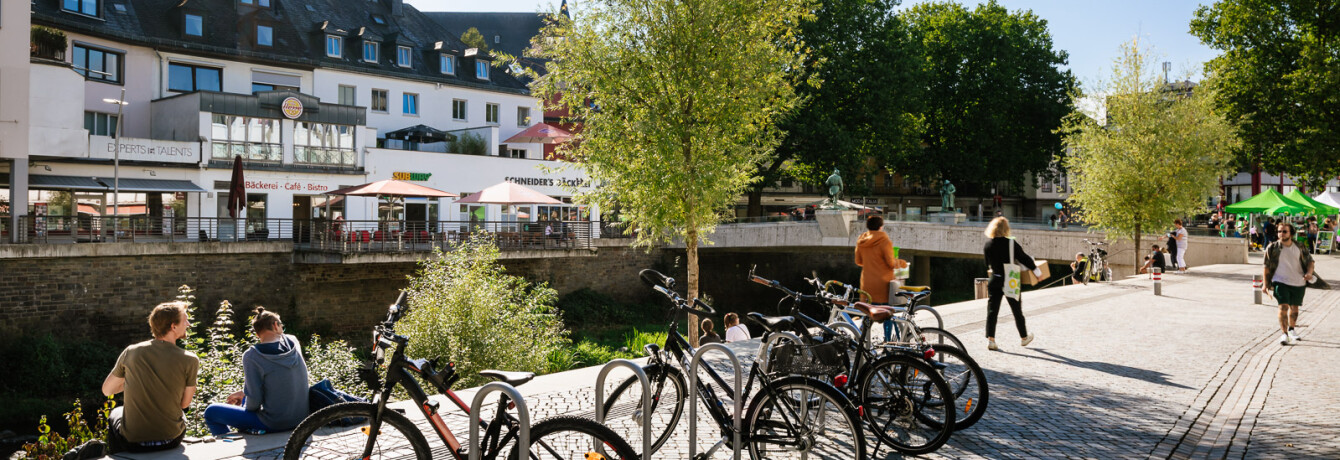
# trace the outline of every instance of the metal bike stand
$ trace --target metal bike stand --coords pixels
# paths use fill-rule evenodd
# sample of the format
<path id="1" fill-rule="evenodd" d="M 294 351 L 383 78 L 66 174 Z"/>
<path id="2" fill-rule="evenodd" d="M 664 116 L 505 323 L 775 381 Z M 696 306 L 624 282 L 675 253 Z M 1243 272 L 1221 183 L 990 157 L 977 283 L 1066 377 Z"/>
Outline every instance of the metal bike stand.
<path id="1" fill-rule="evenodd" d="M 516 388 L 506 383 L 500 382 L 491 382 L 480 388 L 473 399 L 469 417 L 477 420 L 486 396 L 494 392 L 502 392 L 512 399 L 515 404 L 519 426 L 518 442 L 519 458 L 529 458 L 530 434 L 531 423 L 527 406 L 523 398 Z M 472 424 L 468 443 L 469 453 L 469 460 L 481 460 L 479 427 Z"/>
<path id="2" fill-rule="evenodd" d="M 802 343 L 799 337 L 789 332 L 776 332 L 770 334 L 767 340 L 762 343 L 756 361 L 759 365 L 761 372 L 768 373 L 769 354 L 773 344 L 779 340 L 784 339 L 789 340 L 793 343 L 798 344 Z"/>
<path id="3" fill-rule="evenodd" d="M 914 308 L 910 309 L 908 319 L 915 323 L 915 315 L 917 311 L 923 310 L 927 310 L 934 316 L 936 323 L 936 327 L 940 329 L 944 329 L 944 323 L 942 317 L 935 308 L 924 305 L 918 305 Z"/>
<path id="4" fill-rule="evenodd" d="M 695 403 L 698 397 L 697 370 L 707 352 L 715 350 L 720 351 L 729 358 L 734 368 L 734 403 L 733 420 L 734 426 L 733 441 L 733 459 L 739 460 L 742 446 L 741 441 L 741 429 L 745 395 L 743 395 L 742 378 L 743 370 L 737 355 L 731 349 L 720 343 L 712 343 L 703 346 L 696 351 L 692 357 L 688 371 L 690 393 L 687 400 L 689 404 L 689 445 L 688 458 L 694 459 L 697 449 L 697 412 Z M 711 457 L 720 444 L 716 444 L 709 451 L 707 457 Z"/>
<path id="5" fill-rule="evenodd" d="M 599 372 L 596 383 L 596 422 L 600 424 L 605 425 L 605 382 L 609 373 L 616 368 L 621 367 L 631 370 L 637 377 L 642 387 L 642 408 L 649 408 L 651 403 L 649 379 L 644 370 L 634 362 L 626 359 L 617 359 L 606 364 Z M 641 452 L 643 458 L 651 458 L 651 425 L 650 420 L 651 414 L 644 412 L 645 419 L 642 424 L 643 430 L 643 448 Z"/>

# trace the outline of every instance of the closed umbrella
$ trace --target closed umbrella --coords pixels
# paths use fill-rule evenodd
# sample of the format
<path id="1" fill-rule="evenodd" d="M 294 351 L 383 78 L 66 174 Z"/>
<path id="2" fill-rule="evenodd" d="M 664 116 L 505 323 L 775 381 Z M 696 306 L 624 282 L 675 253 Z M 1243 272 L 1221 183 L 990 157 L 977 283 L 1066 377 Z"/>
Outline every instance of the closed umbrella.
<path id="1" fill-rule="evenodd" d="M 246 206 L 246 190 L 243 169 L 243 162 L 239 154 L 235 158 L 229 188 L 228 210 L 230 217 L 236 218 L 238 211 Z"/>

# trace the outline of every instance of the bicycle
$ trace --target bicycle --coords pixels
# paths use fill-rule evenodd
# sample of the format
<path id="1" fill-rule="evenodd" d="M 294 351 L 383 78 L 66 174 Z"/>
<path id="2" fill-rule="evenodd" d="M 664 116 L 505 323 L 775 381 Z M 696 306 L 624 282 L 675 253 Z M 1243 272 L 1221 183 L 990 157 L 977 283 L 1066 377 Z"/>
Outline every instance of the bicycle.
<path id="1" fill-rule="evenodd" d="M 1090 248 L 1085 269 L 1085 275 L 1081 278 L 1086 286 L 1090 280 L 1095 281 L 1106 282 L 1112 280 L 1112 271 L 1108 264 L 1107 260 L 1108 252 L 1102 247 L 1109 245 L 1105 242 L 1097 242 L 1084 239 L 1083 241 L 1091 246 Z"/>
<path id="2" fill-rule="evenodd" d="M 734 424 L 734 400 L 747 398 L 739 435 L 743 446 L 754 459 L 816 458 L 823 459 L 866 459 L 866 441 L 860 434 L 859 410 L 842 392 L 825 382 L 807 377 L 780 375 L 764 372 L 757 361 L 749 367 L 747 383 L 739 394 L 710 366 L 702 367 L 710 379 L 694 379 L 699 398 L 723 438 L 693 460 L 710 458 L 720 447 L 733 448 Z M 652 423 L 652 452 L 659 450 L 667 441 L 683 412 L 686 384 L 681 368 L 687 370 L 695 350 L 678 331 L 680 313 L 710 316 L 716 315 L 715 309 L 698 299 L 685 299 L 674 291 L 674 279 L 649 269 L 640 272 L 640 279 L 671 301 L 664 351 L 657 344 L 649 344 L 644 348 L 649 358 L 643 369 L 650 380 L 651 408 L 643 408 L 640 382 L 634 376 L 616 386 L 605 401 L 606 423 L 616 432 L 630 438 L 641 435 L 643 423 Z M 760 390 L 752 392 L 756 381 Z M 715 389 L 720 388 L 724 398 Z"/>
<path id="3" fill-rule="evenodd" d="M 841 362 L 844 366 L 812 369 L 813 373 L 847 384 L 842 387 L 849 397 L 865 408 L 865 421 L 878 439 L 904 454 L 917 455 L 933 452 L 946 443 L 958 422 L 956 405 L 944 402 L 954 400 L 953 390 L 940 372 L 944 366 L 932 360 L 938 350 L 920 341 L 908 344 L 886 343 L 876 346 L 866 346 L 874 323 L 893 320 L 894 308 L 860 303 L 853 304 L 856 313 L 870 320 L 863 321 L 856 341 L 800 311 L 803 301 L 824 302 L 824 295 L 805 295 L 785 287 L 779 282 L 754 275 L 751 270 L 750 281 L 782 291 L 791 302 L 791 316 L 773 318 L 752 312 L 748 316 L 770 333 L 789 332 L 800 338 L 801 343 L 779 345 L 771 355 L 782 357 L 810 354 L 807 359 L 826 363 Z M 841 351 L 825 350 L 824 347 L 841 347 Z M 942 345 L 939 350 L 957 350 Z"/>
<path id="4" fill-rule="evenodd" d="M 389 308 L 387 319 L 374 328 L 374 358 L 376 365 L 385 365 L 385 384 L 374 382 L 375 397 L 372 402 L 341 403 L 324 408 L 310 415 L 294 429 L 285 446 L 284 459 L 289 460 L 307 458 L 370 459 L 375 458 L 413 458 L 424 460 L 446 456 L 459 460 L 468 459 L 469 453 L 447 426 L 438 412 L 438 402 L 429 399 L 415 377 L 428 382 L 478 425 L 473 428 L 485 430 L 480 445 L 482 459 L 518 459 L 520 446 L 516 443 L 521 427 L 519 421 L 506 411 L 516 406 L 506 395 L 500 398 L 493 419 L 487 422 L 470 412 L 470 407 L 451 390 L 452 384 L 459 380 L 454 363 L 441 364 L 439 359 L 407 359 L 404 352 L 410 338 L 395 333 L 394 324 L 408 311 L 404 292 Z M 588 419 L 569 416 L 558 416 L 541 421 L 530 427 L 530 459 L 566 459 L 599 458 L 638 459 L 631 446 L 608 428 Z M 397 386 L 402 386 L 446 447 L 446 452 L 431 449 L 423 434 L 402 412 L 386 406 Z M 479 374 L 516 387 L 534 378 L 534 373 L 485 370 Z"/>
<path id="5" fill-rule="evenodd" d="M 957 337 L 940 327 L 922 327 L 915 320 L 917 313 L 925 312 L 935 317 L 937 324 L 942 324 L 939 314 L 933 307 L 921 304 L 931 293 L 930 287 L 922 287 L 915 290 L 900 290 L 894 294 L 907 300 L 905 305 L 889 306 L 894 309 L 895 314 L 886 327 L 885 341 L 906 344 L 918 338 L 923 342 L 950 345 L 966 351 L 962 343 Z M 864 313 L 849 306 L 864 299 L 869 303 L 870 295 L 861 289 L 833 280 L 820 284 L 817 278 L 806 278 L 807 282 L 814 286 L 821 302 L 830 306 L 830 312 L 826 325 L 831 328 L 846 332 L 854 339 L 860 335 L 861 323 L 857 322 L 856 317 L 866 317 Z M 846 289 L 841 295 L 829 290 L 834 286 Z M 873 334 L 863 342 L 868 346 L 873 345 Z"/>

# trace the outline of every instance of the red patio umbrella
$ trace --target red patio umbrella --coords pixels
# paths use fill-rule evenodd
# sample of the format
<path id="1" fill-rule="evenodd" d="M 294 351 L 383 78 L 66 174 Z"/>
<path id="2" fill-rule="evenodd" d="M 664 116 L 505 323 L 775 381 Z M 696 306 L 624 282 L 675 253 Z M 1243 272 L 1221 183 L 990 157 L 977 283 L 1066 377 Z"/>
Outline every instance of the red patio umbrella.
<path id="1" fill-rule="evenodd" d="M 538 123 L 511 137 L 504 141 L 504 143 L 529 143 L 552 144 L 566 142 L 572 139 L 573 135 L 570 132 L 546 123 Z"/>
<path id="2" fill-rule="evenodd" d="M 235 157 L 229 189 L 228 209 L 230 217 L 236 218 L 238 210 L 243 209 L 246 205 L 246 190 L 244 178 L 242 157 L 239 155 Z"/>

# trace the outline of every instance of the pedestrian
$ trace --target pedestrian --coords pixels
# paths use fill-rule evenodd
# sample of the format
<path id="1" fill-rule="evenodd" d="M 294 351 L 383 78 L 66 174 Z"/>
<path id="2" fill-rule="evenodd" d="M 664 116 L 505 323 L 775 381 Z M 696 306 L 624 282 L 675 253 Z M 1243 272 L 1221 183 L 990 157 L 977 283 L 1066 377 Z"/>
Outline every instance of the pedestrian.
<path id="1" fill-rule="evenodd" d="M 1277 227 L 1278 223 L 1277 219 L 1271 218 L 1263 224 L 1264 236 L 1264 242 L 1263 247 L 1267 246 L 1277 240 Z"/>
<path id="2" fill-rule="evenodd" d="M 1083 283 L 1087 274 L 1088 269 L 1087 266 L 1087 261 L 1083 252 L 1077 252 L 1075 256 L 1075 261 L 1070 264 L 1072 271 L 1072 279 L 1073 283 Z"/>
<path id="3" fill-rule="evenodd" d="M 727 343 L 748 340 L 751 338 L 750 333 L 746 326 L 739 323 L 738 315 L 732 312 L 726 314 L 723 318 L 727 329 L 726 330 L 725 342 Z"/>
<path id="4" fill-rule="evenodd" d="M 244 389 L 228 396 L 225 404 L 211 403 L 204 412 L 204 420 L 212 435 L 218 436 L 228 433 L 231 426 L 239 431 L 258 434 L 291 430 L 308 415 L 308 371 L 298 339 L 294 336 L 284 334 L 283 324 L 279 315 L 258 306 L 254 313 L 253 327 L 259 342 L 243 353 Z"/>
<path id="5" fill-rule="evenodd" d="M 1189 242 L 1188 233 L 1181 219 L 1175 219 L 1174 223 L 1175 227 L 1174 234 L 1177 244 L 1176 263 L 1178 268 L 1181 273 L 1185 273 L 1188 267 L 1185 261 L 1185 257 L 1189 248 Z"/>
<path id="6" fill-rule="evenodd" d="M 722 343 L 723 341 L 721 337 L 714 331 L 714 324 L 710 318 L 704 318 L 700 323 L 702 334 L 700 337 L 699 342 L 700 346 L 712 343 Z"/>
<path id="7" fill-rule="evenodd" d="M 179 347 L 175 341 L 185 337 L 190 326 L 187 314 L 187 304 L 183 302 L 169 302 L 155 306 L 147 319 L 154 339 L 130 345 L 120 354 L 112 370 L 102 383 L 102 393 L 108 397 L 124 392 L 123 405 L 112 410 L 108 421 L 110 448 L 112 452 L 147 452 L 173 449 L 180 445 L 186 430 L 183 410 L 190 406 L 196 390 L 199 361 L 196 355 Z"/>
<path id="8" fill-rule="evenodd" d="M 989 350 L 999 350 L 995 340 L 996 324 L 1005 285 L 1005 263 L 1018 263 L 1032 271 L 1035 276 L 1041 279 L 1041 272 L 1036 266 L 1032 258 L 1026 253 L 1018 242 L 1010 238 L 1010 228 L 1008 220 L 1002 216 L 992 220 L 984 232 L 989 239 L 984 246 L 984 259 L 991 271 L 991 277 L 988 286 L 988 314 L 986 326 L 986 334 Z M 1028 333 L 1020 300 L 1009 296 L 1008 300 L 1021 340 L 1021 346 L 1028 346 L 1034 339 L 1034 334 Z M 1010 260 L 1011 245 L 1013 249 L 1014 260 Z"/>
<path id="9" fill-rule="evenodd" d="M 1166 270 L 1166 266 L 1164 256 L 1158 245 L 1152 245 L 1152 251 L 1150 255 L 1146 256 L 1144 265 L 1140 268 L 1139 273 L 1152 273 L 1152 268 L 1159 268 L 1161 271 Z"/>
<path id="10" fill-rule="evenodd" d="M 1178 243 L 1176 236 L 1176 229 L 1167 232 L 1167 239 L 1165 245 L 1169 257 L 1173 263 L 1172 267 L 1177 268 Z"/>
<path id="11" fill-rule="evenodd" d="M 906 262 L 895 258 L 891 241 L 883 228 L 883 219 L 878 216 L 871 216 L 866 221 L 867 231 L 859 237 L 856 245 L 854 258 L 855 264 L 862 268 L 860 285 L 860 289 L 868 293 L 872 304 L 890 304 L 891 282 L 895 279 L 893 270 L 906 267 Z M 891 337 L 893 323 L 889 321 L 884 322 L 885 337 Z"/>
<path id="12" fill-rule="evenodd" d="M 1312 281 L 1314 273 L 1314 263 L 1310 253 L 1300 249 L 1293 239 L 1295 232 L 1293 225 L 1289 223 L 1280 223 L 1277 229 L 1280 240 L 1266 248 L 1263 276 L 1267 282 L 1262 289 L 1269 297 L 1273 288 L 1273 296 L 1279 304 L 1278 320 L 1282 331 L 1281 344 L 1290 345 L 1301 339 L 1296 331 L 1297 319 L 1307 284 Z"/>
<path id="13" fill-rule="evenodd" d="M 1309 216 L 1307 220 L 1306 231 L 1308 246 L 1308 251 L 1314 253 L 1316 252 L 1316 245 L 1320 229 L 1317 223 L 1317 220 L 1315 216 Z"/>

